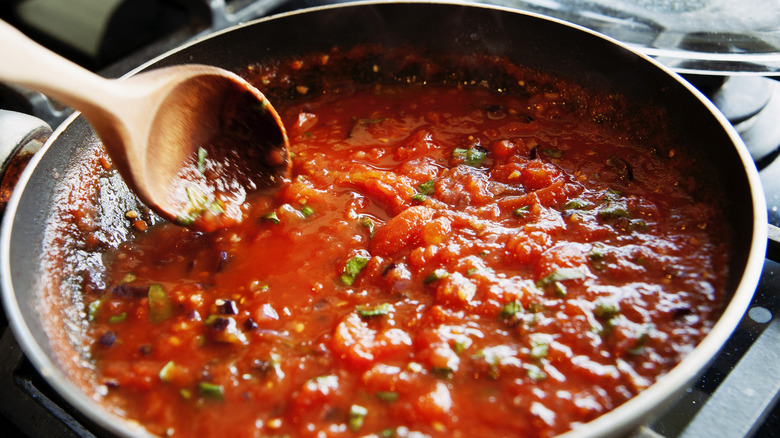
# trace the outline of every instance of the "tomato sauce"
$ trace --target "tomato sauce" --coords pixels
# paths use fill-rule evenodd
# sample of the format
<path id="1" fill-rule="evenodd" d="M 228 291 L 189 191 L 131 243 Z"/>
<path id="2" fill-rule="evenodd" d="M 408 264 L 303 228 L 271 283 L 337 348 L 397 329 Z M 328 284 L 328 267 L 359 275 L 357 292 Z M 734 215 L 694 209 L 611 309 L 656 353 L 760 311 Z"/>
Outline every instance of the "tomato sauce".
<path id="1" fill-rule="evenodd" d="M 607 125 L 562 108 L 555 93 L 520 95 L 458 85 L 383 84 L 274 103 L 288 128 L 294 174 L 275 196 L 245 203 L 241 223 L 228 230 L 202 234 L 169 224 L 158 224 L 106 253 L 105 291 L 87 293 L 93 359 L 112 407 L 162 436 L 325 437 L 471 437 L 554 436 L 608 412 L 646 388 L 681 360 L 707 332 L 720 311 L 726 275 L 727 240 L 717 205 L 687 190 L 687 176 L 679 171 L 673 144 L 662 155 Z"/>

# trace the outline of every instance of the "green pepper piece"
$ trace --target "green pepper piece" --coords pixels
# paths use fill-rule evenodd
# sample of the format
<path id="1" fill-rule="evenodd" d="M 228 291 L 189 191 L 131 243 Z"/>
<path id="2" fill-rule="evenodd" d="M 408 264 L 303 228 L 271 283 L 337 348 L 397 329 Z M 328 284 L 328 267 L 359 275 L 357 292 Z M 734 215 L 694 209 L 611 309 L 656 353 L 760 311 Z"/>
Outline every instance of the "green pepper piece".
<path id="1" fill-rule="evenodd" d="M 120 323 L 121 322 L 125 321 L 127 318 L 127 314 L 128 313 L 125 312 L 109 317 L 108 322 L 112 324 Z"/>
<path id="2" fill-rule="evenodd" d="M 197 168 L 198 172 L 202 174 L 205 170 L 205 161 L 207 156 L 207 152 L 204 148 L 200 147 L 198 150 L 197 161 Z"/>
<path id="3" fill-rule="evenodd" d="M 304 205 L 301 209 L 301 213 L 306 217 L 312 216 L 314 214 L 314 210 L 310 207 L 308 205 Z"/>
<path id="4" fill-rule="evenodd" d="M 370 258 L 365 256 L 357 255 L 348 260 L 344 268 L 343 273 L 340 277 L 341 282 L 345 285 L 350 286 L 354 283 L 355 279 L 360 272 L 366 267 L 370 259 Z"/>
<path id="5" fill-rule="evenodd" d="M 367 308 L 358 308 L 357 312 L 360 316 L 364 318 L 368 318 L 387 315 L 393 310 L 393 306 L 388 303 L 383 303 L 373 307 Z"/>
<path id="6" fill-rule="evenodd" d="M 536 282 L 536 286 L 540 288 L 555 284 L 557 282 L 568 280 L 579 279 L 584 278 L 583 273 L 579 270 L 575 268 L 561 268 L 554 271 L 545 277 Z"/>
<path id="7" fill-rule="evenodd" d="M 517 217 L 521 218 L 525 218 L 525 214 L 529 212 L 530 208 L 530 206 L 523 206 L 513 210 L 513 214 Z"/>
<path id="8" fill-rule="evenodd" d="M 375 225 L 373 221 L 370 217 L 366 216 L 362 216 L 359 220 L 358 224 L 368 229 L 369 235 L 371 237 L 373 237 L 375 232 Z"/>
<path id="9" fill-rule="evenodd" d="M 352 431 L 356 432 L 363 426 L 364 420 L 368 413 L 367 408 L 359 405 L 353 405 L 350 407 L 349 418 L 349 427 Z"/>
<path id="10" fill-rule="evenodd" d="M 441 268 L 434 270 L 430 275 L 425 278 L 424 283 L 428 284 L 435 281 L 440 280 L 449 276 L 449 274 L 445 269 Z"/>
<path id="11" fill-rule="evenodd" d="M 584 200 L 579 198 L 575 198 L 568 201 L 565 206 L 565 209 L 570 210 L 581 210 L 591 208 L 592 204 Z"/>
<path id="12" fill-rule="evenodd" d="M 531 364 L 527 364 L 526 367 L 527 376 L 535 381 L 540 381 L 546 379 L 547 375 L 541 368 L 536 365 Z"/>
<path id="13" fill-rule="evenodd" d="M 89 304 L 88 306 L 88 310 L 87 317 L 90 322 L 94 321 L 97 317 L 100 307 L 102 301 L 101 299 L 97 299 Z"/>
<path id="14" fill-rule="evenodd" d="M 280 220 L 276 212 L 274 211 L 273 211 L 263 216 L 263 218 L 270 222 L 274 224 L 279 224 Z"/>
<path id="15" fill-rule="evenodd" d="M 456 159 L 462 160 L 463 164 L 473 167 L 477 167 L 480 166 L 486 157 L 486 152 L 476 147 L 472 147 L 468 149 L 457 148 L 452 151 L 452 157 Z"/>
<path id="16" fill-rule="evenodd" d="M 431 195 L 435 193 L 435 184 L 434 180 L 429 180 L 429 181 L 419 184 L 417 187 L 418 192 L 424 195 Z"/>
<path id="17" fill-rule="evenodd" d="M 631 218 L 631 215 L 627 207 L 624 203 L 620 202 L 612 202 L 600 208 L 598 212 L 598 215 L 603 218 Z"/>
<path id="18" fill-rule="evenodd" d="M 152 284 L 149 288 L 148 294 L 149 306 L 149 316 L 151 321 L 156 324 L 165 320 L 171 317 L 173 313 L 173 304 L 161 285 L 157 284 Z"/>
<path id="19" fill-rule="evenodd" d="M 396 401 L 399 399 L 399 395 L 397 392 L 391 391 L 380 391 L 376 393 L 376 397 L 381 400 L 387 402 L 391 403 Z"/>
<path id="20" fill-rule="evenodd" d="M 453 351 L 457 354 L 463 353 L 466 349 L 470 347 L 472 343 L 471 339 L 467 337 L 462 337 L 464 338 L 454 340 L 451 347 Z"/>
<path id="21" fill-rule="evenodd" d="M 541 148 L 541 152 L 548 156 L 552 158 L 559 158 L 563 156 L 565 153 L 561 150 L 556 149 L 551 147 L 546 147 L 542 149 Z"/>
<path id="22" fill-rule="evenodd" d="M 506 304 L 500 309 L 499 316 L 502 318 L 509 318 L 521 312 L 524 310 L 522 304 L 518 300 L 514 300 Z"/>
<path id="23" fill-rule="evenodd" d="M 611 300 L 609 299 L 603 298 L 596 301 L 594 311 L 594 315 L 600 318 L 607 319 L 617 316 L 620 312 L 620 308 L 617 302 Z"/>
<path id="24" fill-rule="evenodd" d="M 217 400 L 222 400 L 224 396 L 224 390 L 223 386 L 207 382 L 200 382 L 198 385 L 198 390 L 199 394 L 205 397 Z"/>

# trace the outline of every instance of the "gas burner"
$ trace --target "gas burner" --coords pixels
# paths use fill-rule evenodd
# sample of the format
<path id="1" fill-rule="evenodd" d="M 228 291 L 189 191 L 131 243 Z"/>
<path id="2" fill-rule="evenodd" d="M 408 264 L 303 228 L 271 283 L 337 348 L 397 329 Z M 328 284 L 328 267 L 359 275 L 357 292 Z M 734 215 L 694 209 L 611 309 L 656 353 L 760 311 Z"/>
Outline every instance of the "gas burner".
<path id="1" fill-rule="evenodd" d="M 712 97 L 713 101 L 729 119 L 735 127 L 746 144 L 758 168 L 763 169 L 772 163 L 780 151 L 780 94 L 780 82 L 768 78 L 744 76 L 736 76 L 728 79 L 720 90 Z"/>
<path id="2" fill-rule="evenodd" d="M 726 77 L 702 75 L 686 75 L 685 78 L 712 100 L 733 125 L 745 143 L 758 169 L 766 197 L 769 221 L 772 225 L 780 226 L 780 153 L 780 81 L 780 77 L 774 78 L 755 76 L 736 76 Z"/>
<path id="3" fill-rule="evenodd" d="M 689 75 L 685 77 L 713 102 L 734 126 L 747 146 L 758 168 L 763 169 L 772 164 L 780 153 L 780 93 L 780 82 L 767 77 L 753 76 L 733 76 L 729 77 Z"/>

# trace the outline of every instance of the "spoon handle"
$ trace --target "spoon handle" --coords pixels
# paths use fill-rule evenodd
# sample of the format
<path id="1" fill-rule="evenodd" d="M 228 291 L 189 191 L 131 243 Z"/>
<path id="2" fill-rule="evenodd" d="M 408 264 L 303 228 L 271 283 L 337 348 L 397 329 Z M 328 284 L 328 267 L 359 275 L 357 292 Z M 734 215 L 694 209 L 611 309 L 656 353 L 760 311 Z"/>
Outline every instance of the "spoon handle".
<path id="1" fill-rule="evenodd" d="M 0 60 L 0 80 L 14 83 L 34 89 L 78 110 L 89 113 L 99 108 L 105 109 L 105 102 L 110 101 L 114 91 L 112 82 L 68 60 L 38 44 L 4 21 L 0 20 Z"/>

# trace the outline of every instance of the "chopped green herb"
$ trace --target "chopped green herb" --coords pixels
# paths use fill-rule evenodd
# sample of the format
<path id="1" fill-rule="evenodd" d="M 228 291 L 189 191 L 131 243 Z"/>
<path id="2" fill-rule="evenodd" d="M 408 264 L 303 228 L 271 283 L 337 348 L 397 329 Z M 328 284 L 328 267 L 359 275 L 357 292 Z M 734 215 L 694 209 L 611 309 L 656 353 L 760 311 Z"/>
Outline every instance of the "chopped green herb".
<path id="1" fill-rule="evenodd" d="M 417 187 L 418 192 L 424 195 L 433 195 L 435 192 L 435 184 L 434 180 L 429 180 L 429 181 L 419 184 Z"/>
<path id="2" fill-rule="evenodd" d="M 472 147 L 468 149 L 464 149 L 458 148 L 454 149 L 452 153 L 452 157 L 458 160 L 462 160 L 463 164 L 473 167 L 477 167 L 480 166 L 486 157 L 486 152 L 480 148 L 476 147 Z"/>
<path id="3" fill-rule="evenodd" d="M 148 295 L 149 313 L 150 320 L 155 324 L 164 321 L 173 315 L 173 304 L 160 284 L 154 284 L 149 287 Z"/>
<path id="4" fill-rule="evenodd" d="M 573 268 L 561 268 L 554 271 L 545 277 L 536 282 L 536 286 L 542 288 L 562 281 L 585 278 L 583 274 L 579 269 Z"/>
<path id="5" fill-rule="evenodd" d="M 190 204 L 195 207 L 201 207 L 205 205 L 208 201 L 208 197 L 195 187 L 193 186 L 188 186 L 186 189 L 186 193 Z"/>
<path id="6" fill-rule="evenodd" d="M 583 200 L 579 198 L 576 198 L 568 201 L 565 206 L 565 209 L 570 210 L 574 209 L 575 210 L 579 210 L 586 209 L 592 207 L 592 204 L 587 201 Z"/>
<path id="7" fill-rule="evenodd" d="M 633 347 L 627 350 L 629 354 L 634 355 L 638 355 L 643 353 L 648 340 L 649 340 L 651 330 L 653 329 L 653 324 L 645 324 L 637 331 L 637 339 Z"/>
<path id="8" fill-rule="evenodd" d="M 470 338 L 464 336 L 461 338 L 459 338 L 453 341 L 452 349 L 456 354 L 460 354 L 464 352 L 467 348 L 471 346 L 472 342 Z"/>
<path id="9" fill-rule="evenodd" d="M 365 407 L 358 405 L 353 405 L 350 407 L 349 418 L 349 427 L 352 431 L 357 432 L 361 428 L 368 413 L 368 411 Z"/>
<path id="10" fill-rule="evenodd" d="M 595 270 L 600 271 L 604 269 L 606 263 L 604 259 L 606 255 L 606 248 L 602 245 L 596 242 L 592 247 L 587 256 L 589 261 L 591 265 Z"/>
<path id="11" fill-rule="evenodd" d="M 376 397 L 381 400 L 386 402 L 390 402 L 391 403 L 396 401 L 399 399 L 399 395 L 397 392 L 391 391 L 380 391 L 376 393 Z"/>
<path id="12" fill-rule="evenodd" d="M 605 191 L 604 196 L 603 198 L 604 202 L 616 200 L 622 196 L 622 194 L 619 190 L 611 188 L 610 188 Z"/>
<path id="13" fill-rule="evenodd" d="M 185 227 L 190 225 L 194 222 L 195 218 L 195 216 L 191 215 L 178 215 L 175 219 L 175 223 L 178 225 L 183 226 Z"/>
<path id="14" fill-rule="evenodd" d="M 216 197 L 211 198 L 203 193 L 193 186 L 187 186 L 186 191 L 188 200 L 186 205 L 176 219 L 176 223 L 180 225 L 185 226 L 192 224 L 197 218 L 208 212 L 215 214 L 219 214 L 224 213 L 224 202 Z"/>
<path id="15" fill-rule="evenodd" d="M 611 202 L 599 208 L 598 215 L 603 218 L 631 218 L 631 215 L 625 203 L 623 202 Z"/>
<path id="16" fill-rule="evenodd" d="M 375 232 L 375 225 L 373 221 L 370 217 L 366 216 L 362 216 L 359 220 L 358 224 L 368 229 L 369 235 L 371 237 L 373 237 Z"/>
<path id="17" fill-rule="evenodd" d="M 528 377 L 535 381 L 540 381 L 546 379 L 547 375 L 539 366 L 531 364 L 526 364 L 525 366 Z"/>
<path id="18" fill-rule="evenodd" d="M 387 315 L 393 311 L 393 306 L 388 303 L 384 303 L 368 308 L 358 308 L 357 312 L 360 316 L 364 318 L 368 318 Z"/>
<path id="19" fill-rule="evenodd" d="M 264 219 L 274 224 L 279 224 L 280 220 L 276 212 L 272 211 L 273 212 L 268 213 L 263 216 Z"/>
<path id="20" fill-rule="evenodd" d="M 126 320 L 127 318 L 127 314 L 128 313 L 125 312 L 109 317 L 108 322 L 112 324 L 114 324 L 122 322 Z"/>
<path id="21" fill-rule="evenodd" d="M 537 344 L 532 347 L 530 354 L 532 358 L 537 359 L 542 359 L 547 357 L 549 349 L 549 344 Z"/>
<path id="22" fill-rule="evenodd" d="M 422 202 L 426 200 L 427 198 L 428 197 L 424 194 L 420 193 L 415 193 L 417 194 L 412 195 L 411 200 L 417 202 Z"/>
<path id="23" fill-rule="evenodd" d="M 540 303 L 536 302 L 530 302 L 528 305 L 528 312 L 533 313 L 538 313 L 543 311 L 544 309 L 544 305 Z"/>
<path id="24" fill-rule="evenodd" d="M 386 428 L 388 429 L 383 429 L 380 433 L 380 437 L 385 438 L 392 438 L 396 437 L 396 430 L 392 428 Z"/>
<path id="25" fill-rule="evenodd" d="M 605 255 L 605 249 L 602 245 L 598 244 L 594 244 L 588 254 L 588 259 L 593 262 L 602 261 Z"/>
<path id="26" fill-rule="evenodd" d="M 446 366 L 432 366 L 431 369 L 431 373 L 443 379 L 451 379 L 454 373 L 453 369 Z"/>
<path id="27" fill-rule="evenodd" d="M 303 205 L 300 211 L 304 216 L 305 217 L 309 217 L 313 215 L 314 214 L 314 210 L 310 207 L 307 205 Z"/>
<path id="28" fill-rule="evenodd" d="M 564 152 L 560 150 L 550 147 L 546 147 L 542 149 L 541 148 L 541 152 L 548 156 L 552 158 L 559 158 L 563 156 Z"/>
<path id="29" fill-rule="evenodd" d="M 212 203 L 207 206 L 207 210 L 215 214 L 220 214 L 225 212 L 225 205 L 223 201 L 217 198 L 215 198 Z"/>
<path id="30" fill-rule="evenodd" d="M 223 386 L 207 382 L 200 382 L 198 385 L 198 390 L 199 394 L 205 397 L 217 400 L 222 400 L 224 395 L 224 390 Z"/>
<path id="31" fill-rule="evenodd" d="M 531 349 L 530 356 L 534 359 L 540 360 L 546 358 L 548 354 L 549 350 L 549 346 L 552 339 L 550 335 L 541 333 L 537 333 L 530 336 L 531 342 Z"/>
<path id="32" fill-rule="evenodd" d="M 207 152 L 204 148 L 200 147 L 198 150 L 197 159 L 197 169 L 199 173 L 203 174 L 205 170 L 205 161 L 207 156 Z"/>
<path id="33" fill-rule="evenodd" d="M 341 282 L 345 285 L 350 286 L 353 284 L 357 276 L 367 265 L 370 259 L 369 257 L 361 255 L 357 255 L 349 259 L 346 263 L 342 274 L 340 277 Z"/>
<path id="34" fill-rule="evenodd" d="M 499 317 L 504 318 L 508 318 L 514 316 L 519 313 L 523 312 L 523 305 L 517 300 L 515 300 L 505 304 L 501 309 L 499 313 Z"/>
<path id="35" fill-rule="evenodd" d="M 444 269 L 440 268 L 433 271 L 424 281 L 425 285 L 426 284 L 439 280 L 440 280 L 449 276 L 449 273 Z"/>
<path id="36" fill-rule="evenodd" d="M 190 390 L 186 389 L 181 389 L 179 392 L 180 395 L 183 399 L 188 400 L 191 398 L 192 394 L 192 393 Z"/>
<path id="37" fill-rule="evenodd" d="M 512 357 L 516 356 L 517 352 L 513 349 L 506 346 L 497 346 L 493 347 L 488 347 L 484 348 L 472 356 L 472 359 L 477 360 L 484 360 L 487 364 L 489 368 L 488 375 L 493 379 L 498 379 L 500 372 L 500 365 L 506 360 Z"/>
<path id="38" fill-rule="evenodd" d="M 97 299 L 89 304 L 88 307 L 87 318 L 88 316 L 88 321 L 94 321 L 97 317 L 100 307 L 101 303 L 101 299 Z"/>
<path id="39" fill-rule="evenodd" d="M 594 315 L 598 317 L 606 320 L 611 318 L 619 314 L 620 310 L 618 303 L 610 299 L 602 298 L 595 301 Z"/>
<path id="40" fill-rule="evenodd" d="M 220 316 L 222 315 L 214 314 L 210 314 L 204 321 L 205 325 L 209 326 L 213 325 L 216 321 L 224 317 Z"/>
<path id="41" fill-rule="evenodd" d="M 530 206 L 523 206 L 513 210 L 513 214 L 517 217 L 521 218 L 525 218 L 525 215 L 529 212 Z"/>
<path id="42" fill-rule="evenodd" d="M 642 231 L 646 231 L 648 230 L 648 226 L 646 222 L 644 220 L 640 219 L 632 219 L 630 223 L 631 228 L 635 230 Z"/>

